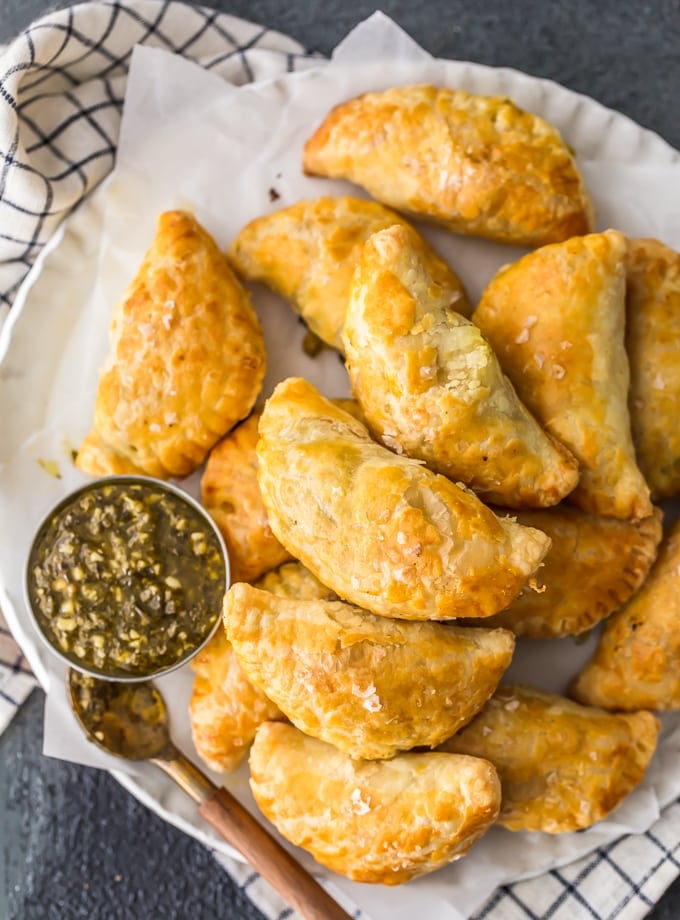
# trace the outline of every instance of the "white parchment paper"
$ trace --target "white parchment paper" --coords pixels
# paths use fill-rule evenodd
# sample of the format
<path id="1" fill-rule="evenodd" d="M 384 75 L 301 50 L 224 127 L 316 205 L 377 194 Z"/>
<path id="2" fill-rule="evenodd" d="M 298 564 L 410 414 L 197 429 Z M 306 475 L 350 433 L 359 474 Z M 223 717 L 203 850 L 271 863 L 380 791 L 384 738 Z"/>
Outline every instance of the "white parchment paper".
<path id="1" fill-rule="evenodd" d="M 146 47 L 134 50 L 116 169 L 108 184 L 84 205 L 43 255 L 0 340 L 0 354 L 8 350 L 0 371 L 3 436 L 0 446 L 0 572 L 2 601 L 41 681 L 49 682 L 45 750 L 50 755 L 119 771 L 119 779 L 160 813 L 196 837 L 229 852 L 197 815 L 189 800 L 151 767 L 126 765 L 97 751 L 84 740 L 69 711 L 63 687 L 63 673 L 38 642 L 27 619 L 22 594 L 22 568 L 33 529 L 46 508 L 85 478 L 73 468 L 68 456 L 89 428 L 99 368 L 105 355 L 111 308 L 134 274 L 153 236 L 158 213 L 176 207 L 190 209 L 224 247 L 248 220 L 308 196 L 362 192 L 348 184 L 304 177 L 300 168 L 302 144 L 332 105 L 364 91 L 414 82 L 435 82 L 476 92 L 504 94 L 555 123 L 578 154 L 603 229 L 612 225 L 633 236 L 655 236 L 680 249 L 680 169 L 676 153 L 659 139 L 592 102 L 545 81 L 477 65 L 434 60 L 380 13 L 353 31 L 337 48 L 331 63 L 266 83 L 237 89 L 179 57 Z M 334 882 L 375 920 L 397 920 L 422 915 L 434 920 L 459 920 L 477 909 L 499 883 L 538 873 L 578 857 L 623 833 L 646 830 L 664 805 L 680 795 L 680 718 L 667 716 L 664 737 L 643 785 L 606 821 L 581 835 L 513 834 L 495 827 L 462 862 L 397 890 L 356 884 L 332 876 Z M 304 330 L 287 305 L 261 287 L 254 287 L 254 300 L 265 330 L 269 364 L 263 395 L 279 380 L 291 374 L 305 376 L 329 396 L 349 393 L 346 372 L 335 354 L 327 350 L 312 361 L 301 351 Z M 593 648 L 567 639 L 549 642 L 521 641 L 508 676 L 560 692 Z M 516 258 L 523 251 L 422 227 L 424 233 L 461 276 L 474 299 L 500 265 Z M 192 754 L 187 708 L 192 672 L 184 669 L 163 679 L 177 741 Z M 252 808 L 245 767 L 225 783 Z M 49 476 L 39 463 L 47 459 L 58 464 L 60 479 Z"/>

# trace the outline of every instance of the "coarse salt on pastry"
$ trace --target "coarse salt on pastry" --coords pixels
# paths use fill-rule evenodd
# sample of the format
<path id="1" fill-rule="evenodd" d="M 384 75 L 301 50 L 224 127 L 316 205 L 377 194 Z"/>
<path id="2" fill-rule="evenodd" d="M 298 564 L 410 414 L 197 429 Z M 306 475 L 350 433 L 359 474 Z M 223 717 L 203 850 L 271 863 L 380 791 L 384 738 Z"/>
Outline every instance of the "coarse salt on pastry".
<path id="1" fill-rule="evenodd" d="M 400 618 L 444 620 L 462 616 L 489 616 L 508 605 L 535 571 L 549 548 L 550 539 L 540 532 L 497 517 L 469 490 L 427 470 L 419 461 L 395 455 L 371 439 L 364 425 L 323 397 L 309 382 L 291 377 L 280 383 L 266 403 L 259 427 L 258 472 L 260 487 L 272 530 L 287 549 L 342 598 L 373 613 Z"/>
<path id="2" fill-rule="evenodd" d="M 259 725 L 266 721 L 285 719 L 284 715 L 259 687 L 252 683 L 238 659 L 224 629 L 220 630 L 190 663 L 195 675 L 189 707 L 189 715 L 194 745 L 201 759 L 215 772 L 230 772 L 238 766 L 246 755 Z M 321 598 L 330 599 L 336 597 L 299 563 L 289 562 L 270 572 L 257 583 L 262 593 L 271 592 L 288 598 L 303 599 Z"/>
<path id="3" fill-rule="evenodd" d="M 452 269 L 406 221 L 393 211 L 375 202 L 347 196 L 302 201 L 254 220 L 241 230 L 229 249 L 229 258 L 240 275 L 249 281 L 262 281 L 289 301 L 315 335 L 328 345 L 342 351 L 343 345 L 341 336 L 352 277 L 364 243 L 373 232 L 398 224 L 411 231 L 412 244 L 418 251 L 431 275 L 442 288 L 442 294 L 451 308 L 466 316 L 471 312 L 471 307 L 461 282 Z"/>
<path id="4" fill-rule="evenodd" d="M 514 508 L 555 505 L 577 485 L 579 468 L 574 457 L 539 426 L 503 373 L 494 352 L 477 326 L 451 309 L 448 295 L 431 275 L 408 230 L 396 225 L 372 235 L 364 246 L 352 284 L 343 335 L 352 390 L 364 409 L 370 430 L 389 448 L 426 462 L 429 468 L 456 481 L 463 481 L 487 501 Z"/>
<path id="5" fill-rule="evenodd" d="M 260 809 L 286 839 L 310 852 L 319 863 L 355 881 L 397 885 L 442 867 L 465 854 L 489 828 L 497 817 L 501 792 L 496 772 L 489 762 L 476 758 L 442 753 L 401 754 L 389 761 L 354 761 L 330 745 L 307 736 L 291 726 L 267 722 L 259 728 L 249 759 L 251 790 Z"/>
<path id="6" fill-rule="evenodd" d="M 591 629 L 629 600 L 642 585 L 655 560 L 662 535 L 662 512 L 657 508 L 652 515 L 638 522 L 624 521 L 589 514 L 564 504 L 548 510 L 522 511 L 515 515 L 519 523 L 539 529 L 551 538 L 552 544 L 537 575 L 538 590 L 525 589 L 509 607 L 495 616 L 482 621 L 465 621 L 477 624 L 500 626 L 511 630 L 517 635 L 534 639 L 557 638 L 568 635 L 576 635 Z"/>
<path id="7" fill-rule="evenodd" d="M 498 823 L 509 830 L 557 833 L 582 830 L 603 819 L 642 781 L 656 746 L 660 723 L 651 713 L 642 711 L 628 714 L 614 714 L 578 704 L 558 695 L 522 685 L 501 686 L 478 716 L 439 749 L 484 758 L 495 765 L 501 782 L 502 800 Z"/>
<path id="8" fill-rule="evenodd" d="M 93 430 L 75 461 L 81 470 L 97 475 L 131 468 L 161 478 L 187 476 L 202 463 L 211 447 L 251 410 L 263 382 L 266 359 L 262 330 L 247 295 L 212 238 L 190 214 L 172 210 L 159 216 L 156 236 L 134 280 L 114 309 L 111 327 L 110 355 L 100 378 L 95 402 Z"/>
<path id="9" fill-rule="evenodd" d="M 439 222 L 455 232 L 533 247 L 559 241 L 593 230 L 593 208 L 572 154 L 557 130 L 544 120 L 519 108 L 508 98 L 483 96 L 429 85 L 414 85 L 367 93 L 336 106 L 304 145 L 303 164 L 306 174 L 353 181 L 385 205 Z"/>
<path id="10" fill-rule="evenodd" d="M 627 239 L 617 231 L 611 230 L 544 247 L 499 271 L 486 288 L 473 318 L 488 338 L 519 395 L 543 426 L 573 452 L 581 466 L 580 482 L 568 498 L 585 511 L 610 517 L 639 520 L 652 514 L 649 490 L 636 463 L 628 407 L 629 367 L 624 344 Z"/>
<path id="11" fill-rule="evenodd" d="M 336 600 L 284 598 L 245 584 L 235 584 L 225 596 L 224 620 L 228 638 L 244 671 L 301 731 L 335 745 L 353 758 L 385 759 L 419 746 L 435 747 L 469 720 L 490 697 L 511 660 L 515 644 L 513 634 L 503 629 L 464 628 L 427 622 L 408 622 L 381 617 Z"/>

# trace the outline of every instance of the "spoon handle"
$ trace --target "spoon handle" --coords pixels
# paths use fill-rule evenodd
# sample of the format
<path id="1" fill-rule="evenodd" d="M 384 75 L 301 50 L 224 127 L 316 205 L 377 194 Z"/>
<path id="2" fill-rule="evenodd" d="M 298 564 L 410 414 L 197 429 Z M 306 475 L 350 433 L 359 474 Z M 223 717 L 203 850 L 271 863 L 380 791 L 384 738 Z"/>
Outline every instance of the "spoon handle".
<path id="1" fill-rule="evenodd" d="M 225 788 L 217 788 L 214 794 L 199 807 L 200 814 L 233 846 L 243 855 L 256 871 L 262 875 L 288 902 L 306 920 L 351 920 L 350 916 L 335 902 L 325 890 L 251 815 Z"/>

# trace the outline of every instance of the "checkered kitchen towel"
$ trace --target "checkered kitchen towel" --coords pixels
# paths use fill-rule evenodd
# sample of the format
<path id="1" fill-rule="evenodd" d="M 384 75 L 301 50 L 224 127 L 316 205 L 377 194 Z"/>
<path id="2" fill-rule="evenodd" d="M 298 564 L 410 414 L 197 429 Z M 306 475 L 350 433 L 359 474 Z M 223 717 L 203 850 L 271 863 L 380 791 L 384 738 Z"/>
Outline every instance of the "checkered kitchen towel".
<path id="1" fill-rule="evenodd" d="M 107 175 L 113 165 L 131 48 L 138 42 L 183 54 L 237 84 L 310 65 L 301 47 L 291 39 L 261 27 L 209 9 L 158 0 L 103 0 L 52 13 L 34 24 L 0 54 L 0 322 L 39 251 L 65 216 Z M 680 870 L 680 804 L 674 804 L 646 834 L 626 837 L 564 868 L 532 880 L 500 888 L 477 916 L 486 920 L 577 920 L 581 918 L 632 920 L 645 916 Z M 0 615 L 0 733 L 34 685 L 34 678 Z M 291 918 L 288 908 L 249 867 L 220 858 L 232 877 L 269 918 Z"/>

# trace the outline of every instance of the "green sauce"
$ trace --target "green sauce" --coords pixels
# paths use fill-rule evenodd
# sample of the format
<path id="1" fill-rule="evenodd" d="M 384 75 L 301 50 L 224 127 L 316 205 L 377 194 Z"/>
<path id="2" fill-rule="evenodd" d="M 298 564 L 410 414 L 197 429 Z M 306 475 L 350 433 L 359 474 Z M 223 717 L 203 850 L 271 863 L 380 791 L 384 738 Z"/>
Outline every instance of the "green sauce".
<path id="1" fill-rule="evenodd" d="M 182 498 L 154 483 L 104 481 L 78 493 L 49 519 L 35 541 L 29 562 L 29 596 L 34 612 L 49 641 L 71 661 L 101 673 L 143 676 L 170 667 L 188 656 L 207 638 L 220 614 L 226 579 L 224 558 L 218 538 L 199 512 Z"/>

